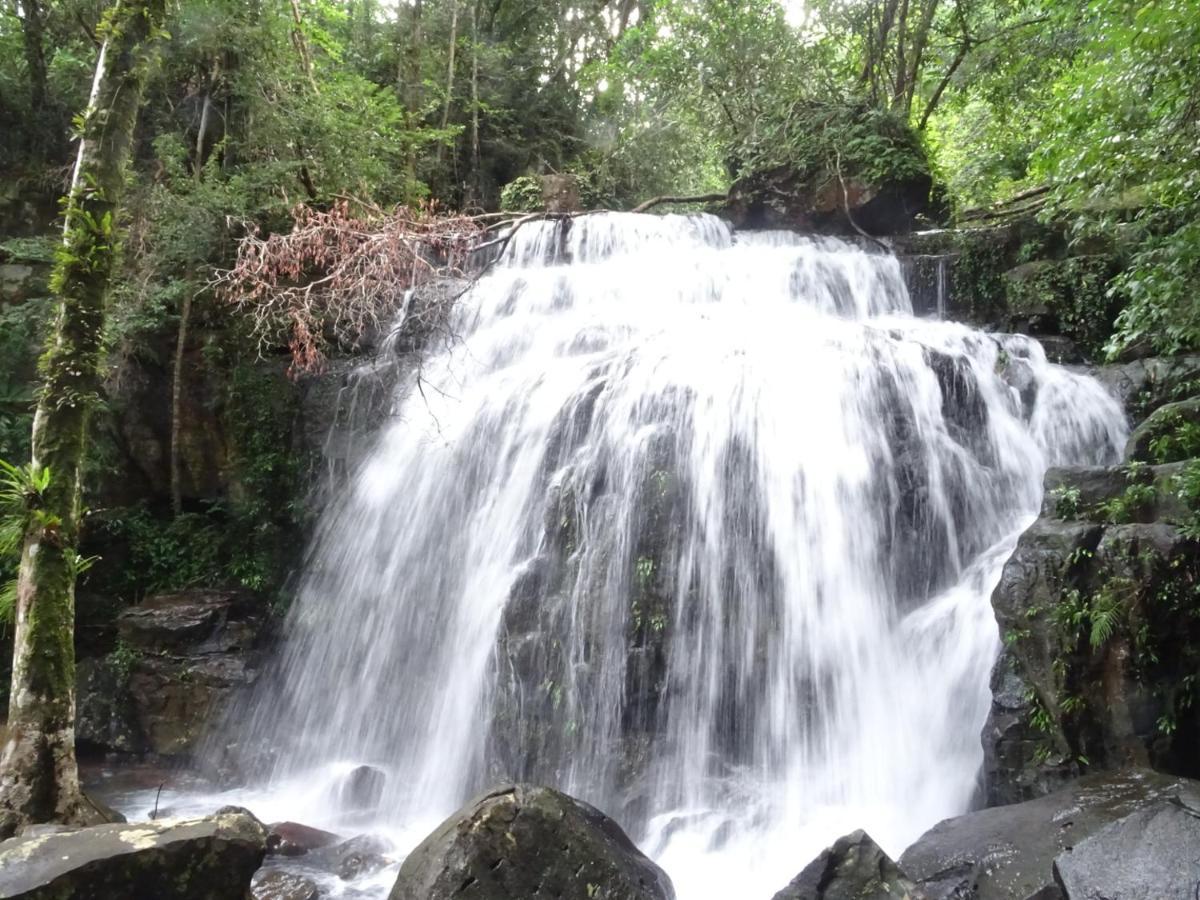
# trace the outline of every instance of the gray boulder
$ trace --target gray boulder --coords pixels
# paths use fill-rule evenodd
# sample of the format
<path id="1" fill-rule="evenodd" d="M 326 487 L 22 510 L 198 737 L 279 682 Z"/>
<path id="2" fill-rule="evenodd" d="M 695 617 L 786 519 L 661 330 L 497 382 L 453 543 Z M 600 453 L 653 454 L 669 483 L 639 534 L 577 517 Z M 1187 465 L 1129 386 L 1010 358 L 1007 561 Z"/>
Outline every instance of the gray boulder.
<path id="1" fill-rule="evenodd" d="M 1136 360 L 1123 364 L 1091 367 L 1086 371 L 1095 378 L 1124 405 L 1134 421 L 1139 421 L 1164 404 L 1190 396 L 1200 381 L 1200 356 L 1156 357 Z"/>
<path id="2" fill-rule="evenodd" d="M 1200 888 L 1200 811 L 1193 797 L 1162 800 L 1112 823 L 1057 857 L 1054 864 L 1055 875 L 1068 900 L 1193 900 Z"/>
<path id="3" fill-rule="evenodd" d="M 112 900 L 116 898 L 155 898 L 159 900 L 229 900 L 244 897 L 265 854 L 267 830 L 246 810 L 227 808 L 212 816 L 197 820 L 131 824 L 103 825 L 64 832 L 23 836 L 0 843 L 0 897 L 10 900 Z"/>
<path id="4" fill-rule="evenodd" d="M 1072 848 L 1079 848 L 1108 825 L 1139 811 L 1157 809 L 1162 801 L 1182 796 L 1193 809 L 1200 796 L 1200 783 L 1143 770 L 1131 770 L 1119 773 L 1084 776 L 1056 793 L 1021 803 L 974 812 L 941 822 L 922 836 L 898 861 L 899 868 L 915 883 L 928 900 L 1052 900 L 1064 896 L 1054 874 L 1056 866 Z M 1104 895 L 1069 894 L 1069 900 L 1111 900 Z M 1119 900 L 1131 900 L 1138 895 L 1121 895 Z M 1172 895 L 1158 895 L 1156 900 L 1168 900 Z"/>
<path id="5" fill-rule="evenodd" d="M 295 822 L 280 822 L 269 825 L 269 833 L 267 842 L 268 852 L 274 855 L 291 857 L 300 856 L 312 851 L 331 846 L 339 842 L 339 835 Z"/>
<path id="6" fill-rule="evenodd" d="M 839 839 L 816 858 L 785 888 L 775 895 L 774 900 L 920 900 L 923 896 L 899 868 L 865 832 L 860 830 Z"/>
<path id="7" fill-rule="evenodd" d="M 508 900 L 527 897 L 554 897 L 563 900 L 674 900 L 674 890 L 666 874 L 638 850 L 617 824 L 592 807 L 551 789 L 527 785 L 510 785 L 486 793 L 451 816 L 417 847 L 403 863 L 389 900 Z"/>
<path id="8" fill-rule="evenodd" d="M 347 810 L 370 813 L 377 809 L 382 798 L 387 779 L 386 773 L 377 767 L 369 765 L 360 765 L 347 774 L 338 787 L 339 800 L 342 807 Z"/>

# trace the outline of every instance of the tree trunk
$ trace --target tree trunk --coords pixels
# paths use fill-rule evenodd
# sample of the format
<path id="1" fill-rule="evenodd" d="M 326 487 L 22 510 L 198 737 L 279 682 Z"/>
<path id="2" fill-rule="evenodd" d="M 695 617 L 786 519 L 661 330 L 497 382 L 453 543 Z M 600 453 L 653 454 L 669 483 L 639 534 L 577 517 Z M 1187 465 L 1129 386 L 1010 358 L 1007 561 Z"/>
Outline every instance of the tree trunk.
<path id="1" fill-rule="evenodd" d="M 48 78 L 44 44 L 45 23 L 44 13 L 38 0 L 20 0 L 22 32 L 26 64 L 29 72 L 30 109 L 32 125 L 28 138 L 31 152 L 38 153 L 44 148 L 49 137 L 47 116 Z"/>
<path id="2" fill-rule="evenodd" d="M 195 149 L 195 158 L 193 175 L 195 180 L 198 184 L 202 179 L 204 163 L 204 149 L 211 110 L 211 91 L 206 91 L 202 103 L 202 109 Z"/>
<path id="3" fill-rule="evenodd" d="M 467 207 L 482 205 L 479 101 L 478 84 L 479 69 L 478 58 L 479 35 L 478 20 L 478 2 L 472 5 L 471 19 L 472 37 L 471 104 L 471 173 Z"/>
<path id="4" fill-rule="evenodd" d="M 33 464 L 51 475 L 25 536 L 19 573 L 13 669 L 7 739 L 0 755 L 0 839 L 30 822 L 90 823 L 102 817 L 80 791 L 74 744 L 74 584 L 82 565 L 78 550 L 81 509 L 81 477 L 90 413 L 101 392 L 101 356 L 105 296 L 114 265 L 118 202 L 153 44 L 164 15 L 164 0 L 122 0 L 110 11 L 109 39 L 100 51 L 67 207 L 64 240 L 52 283 L 58 305 L 54 325 L 42 364 L 43 383 L 33 425 Z"/>
<path id="5" fill-rule="evenodd" d="M 422 36 L 422 14 L 423 0 L 414 0 L 410 22 L 410 31 L 406 53 L 402 54 L 402 70 L 399 80 L 403 87 L 403 98 L 407 109 L 406 122 L 407 129 L 411 132 L 415 132 L 418 126 L 418 113 L 421 103 L 421 85 L 420 56 Z M 416 185 L 417 141 L 410 137 L 409 148 L 406 160 L 407 189 L 411 192 Z"/>
<path id="6" fill-rule="evenodd" d="M 887 39 L 896 17 L 898 0 L 886 0 L 880 14 L 879 20 L 875 27 L 868 26 L 868 49 L 867 56 L 860 79 L 862 83 L 870 88 L 872 100 L 877 102 L 880 98 L 880 82 L 886 80 Z"/>
<path id="7" fill-rule="evenodd" d="M 177 518 L 182 512 L 182 471 L 181 456 L 182 412 L 181 406 L 185 351 L 193 297 L 190 292 L 185 294 L 181 305 L 172 383 L 170 447 L 170 480 L 172 511 Z"/>
<path id="8" fill-rule="evenodd" d="M 914 35 L 904 95 L 902 101 L 902 112 L 906 120 L 910 117 L 924 59 L 924 55 L 934 16 L 939 4 L 939 0 L 925 0 L 917 30 Z"/>
<path id="9" fill-rule="evenodd" d="M 458 0 L 451 0 L 451 19 L 448 50 L 448 65 L 446 91 L 440 127 L 443 132 L 447 128 L 452 101 L 455 73 L 458 15 Z M 439 143 L 436 156 L 439 163 L 442 161 L 445 148 L 444 143 Z"/>
<path id="10" fill-rule="evenodd" d="M 321 93 L 314 76 L 311 56 L 303 30 L 303 17 L 297 0 L 291 0 L 291 7 L 294 24 L 292 32 L 292 39 L 304 73 L 314 94 Z"/>
<path id="11" fill-rule="evenodd" d="M 905 79 L 907 72 L 906 53 L 907 31 L 909 7 L 909 0 L 901 0 L 901 4 L 897 24 L 896 52 L 892 99 L 892 107 L 895 108 L 905 93 Z"/>

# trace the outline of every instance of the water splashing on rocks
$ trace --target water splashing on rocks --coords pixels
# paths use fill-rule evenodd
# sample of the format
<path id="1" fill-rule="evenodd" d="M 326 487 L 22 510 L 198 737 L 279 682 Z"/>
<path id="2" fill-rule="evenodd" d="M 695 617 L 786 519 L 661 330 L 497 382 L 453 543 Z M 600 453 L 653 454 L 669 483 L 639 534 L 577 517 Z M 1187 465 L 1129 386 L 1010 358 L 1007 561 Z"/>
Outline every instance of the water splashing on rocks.
<path id="1" fill-rule="evenodd" d="M 265 789 L 272 815 L 332 828 L 369 821 L 411 846 L 476 789 L 505 778 L 555 785 L 608 811 L 670 872 L 682 899 L 770 897 L 835 836 L 864 827 L 894 856 L 934 822 L 967 809 L 977 788 L 990 668 L 1000 642 L 988 598 L 1019 532 L 1036 514 L 1048 465 L 1115 462 L 1125 434 L 1121 410 L 1094 381 L 1049 364 L 1037 342 L 914 317 L 896 258 L 842 241 L 781 233 L 733 234 L 714 217 L 599 215 L 520 227 L 500 264 L 458 305 L 453 332 L 423 365 L 423 391 L 399 387 L 396 417 L 349 486 L 323 517 L 275 673 L 261 682 L 236 730 L 242 744 L 267 741 L 276 752 Z M 361 763 L 387 775 L 372 803 L 346 798 L 345 772 Z"/>

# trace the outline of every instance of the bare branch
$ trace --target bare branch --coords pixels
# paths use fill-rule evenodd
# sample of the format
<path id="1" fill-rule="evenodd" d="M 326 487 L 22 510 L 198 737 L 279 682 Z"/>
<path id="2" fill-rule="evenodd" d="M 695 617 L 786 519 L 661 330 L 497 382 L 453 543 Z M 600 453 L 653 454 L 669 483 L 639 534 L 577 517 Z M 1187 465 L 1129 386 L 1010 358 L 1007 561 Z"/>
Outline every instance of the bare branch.
<path id="1" fill-rule="evenodd" d="M 724 201 L 728 199 L 727 193 L 710 193 L 705 195 L 687 196 L 660 196 L 646 201 L 633 208 L 632 212 L 637 213 L 645 212 L 657 205 L 665 203 L 706 203 Z"/>
<path id="2" fill-rule="evenodd" d="M 323 368 L 327 344 L 354 345 L 402 308 L 406 291 L 438 277 L 463 275 L 484 228 L 475 218 L 402 207 L 388 214 L 352 213 L 349 200 L 341 200 L 325 213 L 303 205 L 296 209 L 293 230 L 264 237 L 254 230 L 241 240 L 233 269 L 217 273 L 213 286 L 220 295 L 246 312 L 262 352 L 286 342 L 293 356 L 293 372 L 315 371 Z"/>

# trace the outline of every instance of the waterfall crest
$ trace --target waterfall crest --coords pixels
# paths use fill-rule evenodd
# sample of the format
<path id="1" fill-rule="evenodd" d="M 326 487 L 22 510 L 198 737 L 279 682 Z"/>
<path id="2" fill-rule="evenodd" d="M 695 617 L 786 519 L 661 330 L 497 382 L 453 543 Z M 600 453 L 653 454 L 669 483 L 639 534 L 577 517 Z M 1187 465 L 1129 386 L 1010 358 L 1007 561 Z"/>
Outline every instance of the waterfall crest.
<path id="1" fill-rule="evenodd" d="M 1049 364 L 1037 342 L 914 317 L 896 258 L 838 240 L 780 233 L 734 234 L 713 216 L 600 215 L 521 226 L 493 271 L 459 302 L 451 331 L 397 391 L 394 414 L 366 463 L 322 518 L 274 674 L 260 683 L 239 732 L 270 743 L 277 754 L 269 779 L 282 817 L 337 826 L 329 785 L 350 766 L 367 762 L 389 773 L 380 819 L 411 846 L 477 788 L 507 777 L 557 786 L 610 812 L 671 873 L 681 898 L 769 897 L 837 835 L 862 827 L 894 855 L 935 822 L 969 807 L 982 758 L 979 735 L 989 704 L 988 674 L 1000 642 L 988 598 L 1008 553 L 1040 504 L 1042 475 L 1049 465 L 1114 462 L 1126 437 L 1122 413 L 1096 382 Z"/>

